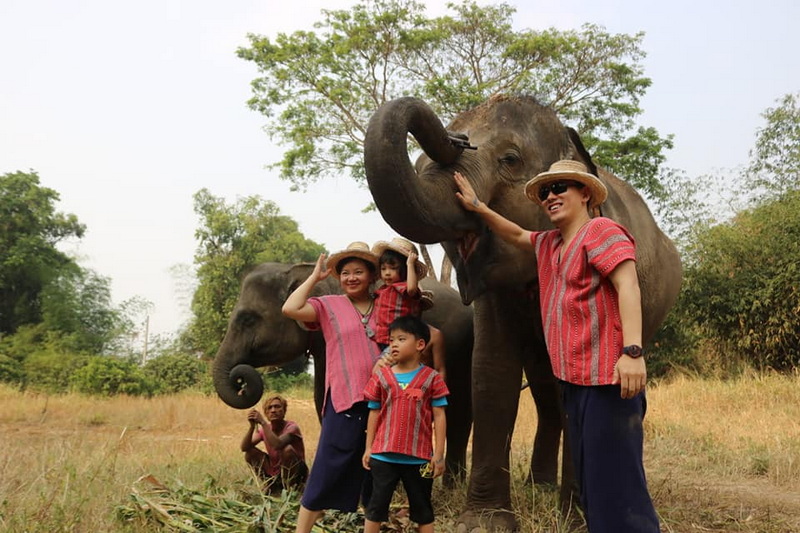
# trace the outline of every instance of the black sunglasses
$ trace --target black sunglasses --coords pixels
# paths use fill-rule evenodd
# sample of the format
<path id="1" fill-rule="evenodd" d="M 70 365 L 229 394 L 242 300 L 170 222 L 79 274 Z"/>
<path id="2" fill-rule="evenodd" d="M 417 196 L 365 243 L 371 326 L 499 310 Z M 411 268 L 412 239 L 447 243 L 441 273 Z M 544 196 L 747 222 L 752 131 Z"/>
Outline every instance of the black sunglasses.
<path id="1" fill-rule="evenodd" d="M 562 194 L 570 187 L 582 188 L 584 184 L 572 181 L 557 181 L 545 185 L 540 188 L 538 192 L 538 197 L 541 202 L 545 201 L 551 192 L 556 195 Z"/>

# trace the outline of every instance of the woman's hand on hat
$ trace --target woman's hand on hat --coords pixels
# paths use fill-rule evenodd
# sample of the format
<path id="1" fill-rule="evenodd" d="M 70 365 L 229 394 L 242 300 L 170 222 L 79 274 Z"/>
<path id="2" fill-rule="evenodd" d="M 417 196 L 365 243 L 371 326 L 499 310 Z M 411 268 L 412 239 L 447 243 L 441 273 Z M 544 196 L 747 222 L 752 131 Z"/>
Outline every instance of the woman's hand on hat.
<path id="1" fill-rule="evenodd" d="M 459 191 L 456 192 L 456 196 L 464 208 L 470 211 L 477 211 L 480 206 L 480 201 L 472 186 L 469 182 L 460 172 L 456 171 L 454 174 L 454 179 Z"/>
<path id="2" fill-rule="evenodd" d="M 416 259 L 417 261 L 418 257 L 416 253 L 412 251 L 410 251 L 407 257 L 407 265 L 408 269 L 411 269 L 415 267 Z"/>
<path id="3" fill-rule="evenodd" d="M 325 266 L 326 257 L 326 253 L 321 253 L 315 265 L 312 275 L 318 281 L 325 279 L 331 273 Z"/>

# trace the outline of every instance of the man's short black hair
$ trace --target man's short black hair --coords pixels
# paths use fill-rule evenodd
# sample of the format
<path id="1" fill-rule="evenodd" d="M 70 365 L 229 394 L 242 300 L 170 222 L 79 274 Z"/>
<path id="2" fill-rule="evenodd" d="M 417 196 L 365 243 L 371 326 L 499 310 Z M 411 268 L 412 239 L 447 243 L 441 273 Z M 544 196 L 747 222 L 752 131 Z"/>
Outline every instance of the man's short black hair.
<path id="1" fill-rule="evenodd" d="M 418 317 L 411 315 L 403 315 L 394 320 L 389 326 L 389 331 L 390 333 L 397 330 L 403 331 L 413 335 L 415 338 L 424 340 L 427 345 L 430 341 L 430 329 L 428 325 Z"/>

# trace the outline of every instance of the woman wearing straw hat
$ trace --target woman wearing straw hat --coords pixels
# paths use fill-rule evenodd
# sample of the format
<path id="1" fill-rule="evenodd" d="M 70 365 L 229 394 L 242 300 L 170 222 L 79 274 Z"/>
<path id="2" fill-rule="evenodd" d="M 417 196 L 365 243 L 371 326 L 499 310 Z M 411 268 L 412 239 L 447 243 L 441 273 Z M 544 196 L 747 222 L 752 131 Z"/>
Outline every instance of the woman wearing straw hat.
<path id="1" fill-rule="evenodd" d="M 323 408 L 321 433 L 315 458 L 302 499 L 296 532 L 308 533 L 324 509 L 337 509 L 348 513 L 356 510 L 361 492 L 365 486 L 366 472 L 362 466 L 368 410 L 363 391 L 380 356 L 378 345 L 372 339 L 375 327 L 374 302 L 370 289 L 376 275 L 378 259 L 364 242 L 353 242 L 344 250 L 331 255 L 326 262 L 324 254 L 320 255 L 312 273 L 287 299 L 282 308 L 284 315 L 305 323 L 308 327 L 321 329 L 326 342 L 325 398 Z M 315 285 L 329 275 L 338 276 L 343 294 L 310 297 Z"/>
<path id="2" fill-rule="evenodd" d="M 416 246 L 406 239 L 395 237 L 390 242 L 378 241 L 372 246 L 372 251 L 379 259 L 380 280 L 384 283 L 376 291 L 375 310 L 377 321 L 374 340 L 385 350 L 389 342 L 389 326 L 396 318 L 408 314 L 419 317 L 422 311 L 432 306 L 431 294 L 423 294 L 418 281 L 427 275 L 427 266 L 419 261 Z M 442 378 L 446 380 L 444 338 L 439 329 L 429 325 L 431 336 L 424 353 L 424 362 L 435 368 Z"/>
<path id="3" fill-rule="evenodd" d="M 640 288 L 635 266 L 635 243 L 627 230 L 612 220 L 591 214 L 605 201 L 608 193 L 604 184 L 578 161 L 563 160 L 553 163 L 549 170 L 534 177 L 525 186 L 525 195 L 542 208 L 557 229 L 531 233 L 492 210 L 478 198 L 471 184 L 458 171 L 453 175 L 459 191 L 455 193 L 464 208 L 478 214 L 495 235 L 520 248 L 533 249 L 536 253 L 542 315 L 546 342 L 554 374 L 560 380 L 569 441 L 581 492 L 581 501 L 590 533 L 659 532 L 659 523 L 647 487 L 642 460 L 646 367 L 642 352 L 642 318 Z"/>

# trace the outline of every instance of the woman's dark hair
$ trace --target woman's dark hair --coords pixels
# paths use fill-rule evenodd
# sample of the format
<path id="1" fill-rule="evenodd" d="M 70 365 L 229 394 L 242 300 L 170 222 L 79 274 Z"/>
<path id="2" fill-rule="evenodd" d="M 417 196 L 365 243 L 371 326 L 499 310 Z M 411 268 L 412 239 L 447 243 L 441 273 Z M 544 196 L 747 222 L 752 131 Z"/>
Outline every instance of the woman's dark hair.
<path id="1" fill-rule="evenodd" d="M 335 270 L 338 276 L 341 274 L 341 270 L 345 264 L 349 262 L 354 260 L 359 261 L 365 264 L 370 272 L 374 275 L 376 272 L 376 267 L 372 262 L 357 256 L 347 256 L 337 262 L 335 266 Z"/>
<path id="2" fill-rule="evenodd" d="M 398 268 L 400 280 L 404 282 L 407 278 L 407 257 L 393 250 L 386 249 L 381 255 L 379 261 L 379 265 L 387 264 L 393 267 Z"/>

